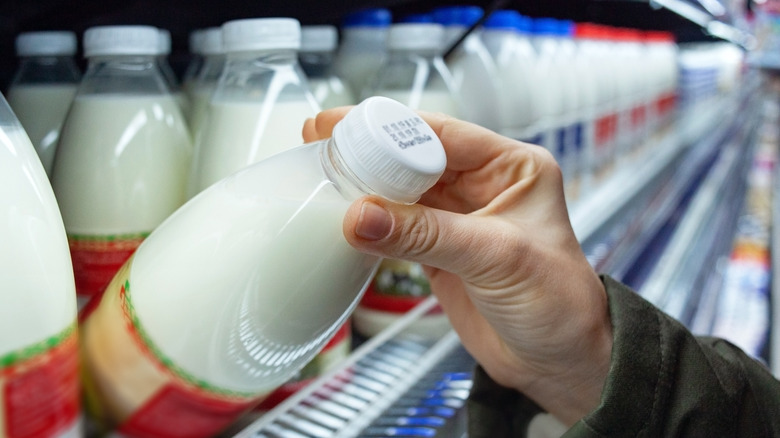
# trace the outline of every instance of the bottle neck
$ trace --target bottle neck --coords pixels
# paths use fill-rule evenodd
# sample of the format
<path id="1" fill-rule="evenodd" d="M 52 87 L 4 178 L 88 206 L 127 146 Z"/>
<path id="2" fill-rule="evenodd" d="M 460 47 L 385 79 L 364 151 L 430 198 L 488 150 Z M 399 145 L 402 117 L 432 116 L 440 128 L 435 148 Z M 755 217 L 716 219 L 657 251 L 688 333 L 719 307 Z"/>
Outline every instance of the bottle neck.
<path id="1" fill-rule="evenodd" d="M 281 51 L 228 54 L 224 71 L 220 76 L 214 98 L 229 100 L 257 100 L 267 93 L 276 93 L 280 99 L 284 95 L 294 99 L 308 99 L 309 92 L 305 77 L 297 60 L 297 52 L 292 50 Z"/>
<path id="2" fill-rule="evenodd" d="M 112 93 L 135 94 L 165 94 L 170 93 L 159 67 L 156 57 L 152 55 L 123 55 L 119 56 L 94 56 L 89 59 L 88 68 L 80 89 L 79 94 L 108 94 Z"/>
<path id="3" fill-rule="evenodd" d="M 20 58 L 20 64 L 13 81 L 14 84 L 77 84 L 80 80 L 81 74 L 73 58 L 69 56 L 34 56 Z"/>
<path id="4" fill-rule="evenodd" d="M 354 174 L 349 168 L 339 150 L 334 136 L 326 140 L 322 140 L 323 144 L 321 148 L 320 157 L 322 166 L 329 180 L 334 184 L 345 199 L 349 200 L 353 200 L 368 194 L 376 194 L 376 192 L 369 187 Z"/>
<path id="5" fill-rule="evenodd" d="M 298 57 L 301 67 L 308 78 L 323 78 L 328 76 L 330 68 L 332 64 L 334 56 L 333 52 L 326 51 L 308 52 L 301 51 Z"/>

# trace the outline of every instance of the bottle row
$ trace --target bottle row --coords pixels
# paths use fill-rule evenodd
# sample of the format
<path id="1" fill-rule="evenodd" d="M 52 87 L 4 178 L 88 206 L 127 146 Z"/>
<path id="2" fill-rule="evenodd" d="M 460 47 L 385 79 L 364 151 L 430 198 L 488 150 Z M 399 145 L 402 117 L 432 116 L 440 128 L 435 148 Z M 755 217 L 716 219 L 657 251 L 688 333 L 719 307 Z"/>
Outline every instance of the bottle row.
<path id="1" fill-rule="evenodd" d="M 77 433 L 78 389 L 74 389 L 77 344 L 81 346 L 85 399 L 92 416 L 130 436 L 207 436 L 219 430 L 301 370 L 328 341 L 345 340 L 346 316 L 354 310 L 355 327 L 365 335 L 373 335 L 430 293 L 420 266 L 393 260 L 383 262 L 354 253 L 343 239 L 340 224 L 350 200 L 361 193 L 376 192 L 399 202 L 413 202 L 444 166 L 430 129 L 408 108 L 444 112 L 549 148 L 558 156 L 571 194 L 609 172 L 609 166 L 672 120 L 678 89 L 678 52 L 668 35 L 627 31 L 546 19 L 531 20 L 512 11 L 497 11 L 472 33 L 464 32 L 482 16 L 480 9 L 455 7 L 394 24 L 386 10 L 361 11 L 345 19 L 340 44 L 334 27 L 303 27 L 291 17 L 237 20 L 193 34 L 193 61 L 180 86 L 165 59 L 171 41 L 166 32 L 150 26 L 100 26 L 85 31 L 82 50 L 89 63 L 83 77 L 75 66 L 76 38 L 71 32 L 20 34 L 16 49 L 23 61 L 7 93 L 11 109 L 2 108 L 3 195 L 9 214 L 0 225 L 6 245 L 0 256 L 12 303 L 0 306 L 9 328 L 0 342 L 0 384 L 18 386 L 19 396 L 0 400 L 19 413 L 5 416 L 5 429 L 35 427 L 23 416 L 42 387 L 56 385 L 51 427 L 59 433 Z M 301 126 L 322 108 L 355 102 L 372 95 L 394 100 L 370 99 L 352 111 L 354 121 L 339 125 L 342 139 L 291 149 L 302 143 Z M 433 149 L 421 163 L 397 161 L 362 144 L 359 135 L 366 125 L 381 126 L 386 134 L 372 143 Z M 424 319 L 420 332 L 436 337 L 449 327 L 440 311 Z M 693 101 L 709 97 L 710 75 L 696 73 L 688 83 L 707 92 L 681 94 Z M 706 53 L 689 64 L 691 73 L 711 68 L 713 63 L 696 64 Z M 77 295 L 83 308 L 78 331 L 74 320 Z M 465 38 L 445 59 L 444 52 L 465 34 Z M 45 375 L 48 380 L 31 379 L 29 372 Z M 39 158 L 26 152 L 30 140 Z"/>

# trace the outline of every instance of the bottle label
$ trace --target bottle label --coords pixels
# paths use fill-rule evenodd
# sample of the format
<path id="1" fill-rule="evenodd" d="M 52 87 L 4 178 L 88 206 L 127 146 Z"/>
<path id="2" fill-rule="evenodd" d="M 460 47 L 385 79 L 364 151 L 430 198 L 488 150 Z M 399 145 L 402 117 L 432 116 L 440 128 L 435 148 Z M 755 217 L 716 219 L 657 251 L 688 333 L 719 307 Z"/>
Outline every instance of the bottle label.
<path id="1" fill-rule="evenodd" d="M 68 234 L 68 239 L 73 267 L 77 294 L 88 298 L 101 294 L 119 269 L 128 259 L 142 242 L 149 234 L 149 232 L 119 235 L 105 235 L 101 236 Z"/>
<path id="2" fill-rule="evenodd" d="M 132 257 L 117 273 L 95 309 L 84 322 L 82 340 L 85 391 L 88 409 L 104 428 L 115 428 L 125 437 L 192 438 L 213 436 L 228 426 L 238 417 L 261 401 L 264 395 L 233 391 L 217 387 L 189 373 L 171 360 L 154 344 L 145 332 L 135 312 L 131 299 L 129 277 Z"/>
<path id="3" fill-rule="evenodd" d="M 0 357 L 0 437 L 9 438 L 42 438 L 67 436 L 76 428 L 80 411 L 79 395 L 77 331 L 75 323 L 61 332 L 42 342 Z"/>

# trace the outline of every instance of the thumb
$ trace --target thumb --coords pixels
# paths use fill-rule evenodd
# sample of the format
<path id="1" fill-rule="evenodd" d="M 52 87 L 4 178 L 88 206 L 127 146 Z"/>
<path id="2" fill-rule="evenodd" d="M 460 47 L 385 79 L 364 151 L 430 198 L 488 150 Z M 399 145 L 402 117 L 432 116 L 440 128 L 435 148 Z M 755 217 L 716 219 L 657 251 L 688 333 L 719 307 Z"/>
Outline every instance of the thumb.
<path id="1" fill-rule="evenodd" d="M 476 280 L 476 276 L 486 275 L 488 260 L 496 259 L 496 252 L 506 250 L 510 241 L 517 240 L 500 237 L 506 235 L 501 226 L 502 221 L 492 218 L 465 215 L 436 209 L 418 204 L 406 205 L 394 203 L 379 197 L 369 196 L 360 199 L 352 204 L 345 215 L 343 230 L 346 239 L 354 247 L 363 252 L 387 258 L 402 259 L 445 270 L 459 275 L 466 279 Z"/>

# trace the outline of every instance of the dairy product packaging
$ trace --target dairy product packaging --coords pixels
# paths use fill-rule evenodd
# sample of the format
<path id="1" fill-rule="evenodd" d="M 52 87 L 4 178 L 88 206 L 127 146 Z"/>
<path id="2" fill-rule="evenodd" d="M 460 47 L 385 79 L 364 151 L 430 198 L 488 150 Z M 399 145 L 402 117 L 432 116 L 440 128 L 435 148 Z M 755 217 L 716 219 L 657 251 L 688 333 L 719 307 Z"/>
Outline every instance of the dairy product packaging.
<path id="1" fill-rule="evenodd" d="M 188 187 L 189 197 L 193 196 L 215 182 L 242 168 L 302 142 L 301 131 L 305 120 L 316 115 L 320 108 L 310 91 L 306 78 L 297 60 L 301 35 L 299 22 L 291 18 L 263 18 L 229 21 L 222 26 L 223 47 L 226 53 L 226 66 L 209 101 L 207 112 L 196 135 L 195 150 Z"/>
<path id="2" fill-rule="evenodd" d="M 498 103 L 500 114 L 498 132 L 508 137 L 536 144 L 541 144 L 542 129 L 540 121 L 543 110 L 548 101 L 544 99 L 546 91 L 538 78 L 536 53 L 529 38 L 531 23 L 529 19 L 512 10 L 499 10 L 492 13 L 485 22 L 482 37 L 484 43 L 495 63 L 501 92 Z"/>
<path id="3" fill-rule="evenodd" d="M 104 296 L 82 325 L 82 362 L 85 370 L 88 407 L 109 428 L 115 428 L 124 436 L 206 437 L 216 434 L 301 370 L 335 335 L 357 303 L 381 260 L 357 251 L 346 242 L 342 230 L 343 217 L 351 202 L 365 194 L 375 193 L 396 202 L 413 203 L 438 180 L 446 164 L 445 152 L 432 129 L 413 111 L 390 99 L 376 96 L 359 104 L 335 127 L 332 138 L 290 149 L 229 175 L 191 199 L 147 238 L 114 278 Z"/>
<path id="4" fill-rule="evenodd" d="M 17 56 L 21 59 L 8 90 L 8 102 L 27 133 L 46 171 L 47 175 L 51 175 L 55 152 L 63 122 L 76 92 L 81 76 L 80 72 L 73 57 L 77 50 L 77 41 L 74 33 L 67 31 L 41 31 L 23 33 L 17 36 L 15 43 Z"/>
<path id="5" fill-rule="evenodd" d="M 387 44 L 388 56 L 371 82 L 371 86 L 364 90 L 364 98 L 375 95 L 385 96 L 403 103 L 415 109 L 445 113 L 456 117 L 460 117 L 460 102 L 453 88 L 451 75 L 441 56 L 444 34 L 444 27 L 435 23 L 397 23 L 390 27 Z"/>
<path id="6" fill-rule="evenodd" d="M 175 73 L 168 60 L 170 54 L 172 49 L 172 44 L 170 32 L 166 29 L 159 29 L 158 38 L 158 53 L 157 60 L 159 69 L 166 82 L 169 91 L 174 97 L 182 112 L 186 114 L 189 104 L 188 97 L 183 90 Z"/>
<path id="7" fill-rule="evenodd" d="M 336 75 L 344 80 L 351 89 L 353 96 L 359 97 L 370 84 L 371 79 L 375 76 L 384 61 L 387 52 L 386 45 L 388 32 L 392 19 L 391 12 L 387 9 L 379 8 L 363 9 L 351 13 L 343 18 L 341 27 L 342 39 L 334 60 L 334 70 Z"/>
<path id="8" fill-rule="evenodd" d="M 76 438 L 81 436 L 75 287 L 63 222 L 47 176 L 26 133 L 13 114 L 4 98 L 0 95 L 0 243 L 0 382 L 0 437 Z"/>
<path id="9" fill-rule="evenodd" d="M 222 32 L 219 26 L 202 30 L 200 38 L 200 45 L 203 58 L 203 63 L 194 78 L 190 81 L 190 85 L 186 88 L 188 96 L 189 106 L 188 111 L 185 111 L 194 145 L 198 143 L 198 138 L 208 111 L 210 100 L 225 66 L 225 53 L 222 42 Z"/>
<path id="10" fill-rule="evenodd" d="M 302 26 L 301 35 L 301 47 L 299 55 L 299 62 L 308 80 L 310 89 L 316 101 L 323 110 L 340 106 L 357 104 L 356 100 L 350 88 L 333 71 L 333 61 L 338 43 L 338 35 L 336 27 L 328 25 Z"/>
<path id="11" fill-rule="evenodd" d="M 481 39 L 482 29 L 474 29 L 455 49 L 445 61 L 451 75 L 454 92 L 461 100 L 461 114 L 464 119 L 495 131 L 501 129 L 500 97 L 500 85 L 496 64 Z M 445 51 L 459 40 L 468 29 L 482 17 L 483 13 L 482 9 L 476 6 L 454 6 L 435 9 L 432 13 L 433 20 L 445 27 L 444 46 Z"/>
<path id="12" fill-rule="evenodd" d="M 158 51 L 158 29 L 146 26 L 107 26 L 88 29 L 84 35 L 85 56 L 89 59 L 88 69 L 63 126 L 52 176 L 52 185 L 59 204 L 69 241 L 77 290 L 82 304 L 89 298 L 100 294 L 117 271 L 149 233 L 184 202 L 186 178 L 192 149 L 188 131 L 178 106 L 167 88 L 155 61 Z"/>

